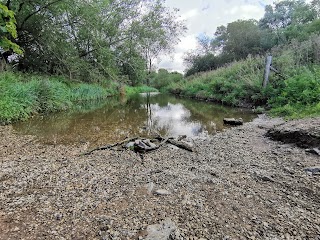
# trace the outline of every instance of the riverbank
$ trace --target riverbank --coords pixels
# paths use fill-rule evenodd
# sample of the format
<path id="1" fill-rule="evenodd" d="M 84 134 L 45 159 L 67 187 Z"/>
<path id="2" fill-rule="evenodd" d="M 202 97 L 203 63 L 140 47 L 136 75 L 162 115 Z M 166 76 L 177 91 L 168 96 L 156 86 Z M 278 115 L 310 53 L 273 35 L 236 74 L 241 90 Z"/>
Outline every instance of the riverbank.
<path id="1" fill-rule="evenodd" d="M 119 95 L 119 88 L 118 84 L 110 81 L 102 81 L 98 84 L 90 83 L 82 83 L 70 80 L 60 76 L 41 76 L 29 74 L 13 73 L 13 72 L 0 72 L 0 86 L 1 90 L 0 95 L 0 124 L 7 124 L 22 120 L 26 120 L 36 114 L 41 113 L 48 113 L 64 111 L 75 108 L 81 103 L 91 101 L 103 100 L 113 96 Z M 139 86 L 137 87 L 126 87 L 123 93 L 125 95 L 130 95 L 146 91 L 156 91 L 156 89 L 144 86 Z"/>
<path id="2" fill-rule="evenodd" d="M 168 146 L 144 155 L 143 159 L 137 154 L 131 151 L 120 152 L 109 150 L 95 152 L 88 156 L 78 155 L 87 150 L 87 145 L 83 144 L 70 146 L 56 145 L 42 145 L 33 137 L 15 135 L 11 126 L 0 126 L 0 175 L 1 190 L 0 197 L 0 239 L 152 239 L 152 232 L 156 231 L 154 225 L 166 220 L 162 225 L 162 234 L 171 234 L 174 239 L 301 239 L 316 239 L 320 237 L 319 206 L 319 176 L 303 169 L 319 165 L 319 157 L 295 146 L 273 141 L 264 136 L 268 130 L 283 122 L 282 120 L 261 118 L 251 123 L 225 131 L 205 140 L 195 140 L 196 153 L 191 153 Z M 313 119 L 314 127 L 320 126 L 320 118 Z M 300 120 L 293 124 L 297 127 L 304 120 Z"/>
<path id="3" fill-rule="evenodd" d="M 271 74 L 269 85 L 265 88 L 262 87 L 262 80 L 264 75 L 265 63 L 265 59 L 259 56 L 237 61 L 215 70 L 195 74 L 179 81 L 169 84 L 166 89 L 170 93 L 180 96 L 221 103 L 225 105 L 250 108 L 259 113 L 267 111 L 274 116 L 278 116 L 293 119 L 320 116 L 320 69 L 318 65 L 311 64 L 307 66 L 282 64 L 281 59 L 286 56 L 279 55 L 275 59 L 275 64 L 284 75 Z"/>

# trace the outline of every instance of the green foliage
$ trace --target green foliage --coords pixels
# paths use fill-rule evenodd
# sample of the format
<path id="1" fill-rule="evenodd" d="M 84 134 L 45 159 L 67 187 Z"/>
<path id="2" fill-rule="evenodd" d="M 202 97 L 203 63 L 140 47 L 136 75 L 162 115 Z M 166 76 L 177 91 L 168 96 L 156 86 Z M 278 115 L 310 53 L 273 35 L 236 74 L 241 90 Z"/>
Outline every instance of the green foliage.
<path id="1" fill-rule="evenodd" d="M 16 20 L 14 14 L 14 12 L 10 10 L 4 5 L 0 3 L 0 47 L 5 51 L 7 51 L 11 49 L 16 53 L 18 54 L 22 54 L 23 52 L 21 48 L 15 43 L 10 40 L 10 38 L 16 39 L 18 37 L 16 29 Z"/>
<path id="2" fill-rule="evenodd" d="M 72 80 L 76 79 L 88 83 L 101 83 L 102 78 L 116 81 L 124 76 L 129 80 L 131 85 L 140 84 L 145 77 L 150 58 L 156 58 L 160 53 L 169 51 L 177 41 L 180 35 L 184 30 L 184 25 L 176 16 L 176 11 L 165 7 L 164 2 L 156 0 L 147 1 L 139 0 L 116 0 L 110 1 L 100 0 L 84 1 L 72 0 L 54 1 L 50 0 L 34 1 L 15 0 L 6 2 L 8 6 L 16 12 L 18 38 L 17 43 L 25 50 L 25 54 L 16 60 L 16 64 L 21 70 L 52 75 L 63 75 Z"/>
<path id="3" fill-rule="evenodd" d="M 165 91 L 168 86 L 172 83 L 178 82 L 179 81 L 183 79 L 183 75 L 177 72 L 174 72 L 170 73 L 165 69 L 159 69 L 157 73 L 155 72 L 149 75 L 150 79 L 150 85 L 155 88 L 160 90 L 161 91 Z"/>
<path id="4" fill-rule="evenodd" d="M 235 62 L 229 66 L 224 67 L 208 72 L 192 76 L 183 81 L 170 85 L 170 91 L 174 93 L 178 93 L 182 95 L 221 102 L 225 104 L 238 106 L 249 103 L 259 103 L 266 102 L 267 94 L 261 94 L 262 87 L 261 86 L 261 76 L 263 75 L 264 59 L 262 58 L 253 58 L 249 58 L 241 61 Z"/>
<path id="5" fill-rule="evenodd" d="M 115 89 L 106 89 L 100 86 L 80 83 L 65 84 L 66 79 L 55 77 L 46 77 L 36 76 L 20 75 L 9 72 L 4 72 L 0 74 L 0 87 L 2 90 L 0 93 L 0 123 L 10 123 L 19 120 L 25 119 L 37 113 L 42 112 L 46 113 L 66 110 L 74 107 L 77 102 L 102 99 L 112 95 L 115 91 Z"/>
<path id="6" fill-rule="evenodd" d="M 280 90 L 279 95 L 271 99 L 269 103 L 272 107 L 271 113 L 278 115 L 285 116 L 293 118 L 297 118 L 307 116 L 316 116 L 316 115 L 320 116 L 320 66 L 315 66 L 311 68 L 304 68 L 300 69 L 298 74 L 286 80 L 283 87 Z"/>
<path id="7" fill-rule="evenodd" d="M 299 47 L 302 48 L 300 42 L 310 40 L 311 36 L 320 34 L 320 23 L 319 19 L 320 13 L 319 1 L 315 0 L 310 3 L 301 0 L 297 1 L 293 0 L 278 1 L 271 5 L 267 5 L 265 9 L 265 16 L 258 22 L 251 20 L 239 20 L 229 23 L 225 26 L 219 26 L 216 30 L 214 37 L 211 40 L 211 49 L 205 41 L 206 51 L 203 51 L 203 43 L 198 38 L 199 46 L 196 51 L 187 53 L 184 59 L 188 68 L 186 72 L 186 77 L 199 72 L 213 70 L 233 61 L 247 58 L 247 56 L 263 55 L 271 52 L 273 47 L 289 45 L 293 42 L 298 42 Z M 307 53 L 311 51 L 304 51 Z M 210 38 L 209 36 L 205 40 Z"/>
<path id="8" fill-rule="evenodd" d="M 310 3 L 303 1 L 285 0 L 266 6 L 264 17 L 257 24 L 252 20 L 247 21 L 239 20 L 217 28 L 215 35 L 211 42 L 211 49 L 203 51 L 203 44 L 199 41 L 199 47 L 196 52 L 188 53 L 185 58 L 188 68 L 186 72 L 187 79 L 170 85 L 170 91 L 187 96 L 217 101 L 232 105 L 241 105 L 248 103 L 257 106 L 256 111 L 261 111 L 263 105 L 272 109 L 270 113 L 292 118 L 320 115 L 320 79 L 319 70 L 320 56 L 319 52 L 320 46 L 320 24 L 319 20 L 320 12 L 319 0 L 315 0 Z M 271 73 L 270 78 L 270 83 L 264 90 L 261 86 L 264 66 L 264 59 L 256 55 L 268 53 L 273 56 L 273 66 L 280 72 L 281 76 Z M 224 67 L 220 67 L 227 63 L 230 65 Z M 211 69 L 215 70 L 198 74 Z M 247 60 L 233 61 L 246 58 Z"/>
<path id="9" fill-rule="evenodd" d="M 138 86 L 134 87 L 128 86 L 125 87 L 126 94 L 130 96 L 130 95 L 134 95 L 140 93 L 157 92 L 158 92 L 158 90 L 152 87 L 147 86 L 145 85 L 141 85 L 143 86 Z"/>

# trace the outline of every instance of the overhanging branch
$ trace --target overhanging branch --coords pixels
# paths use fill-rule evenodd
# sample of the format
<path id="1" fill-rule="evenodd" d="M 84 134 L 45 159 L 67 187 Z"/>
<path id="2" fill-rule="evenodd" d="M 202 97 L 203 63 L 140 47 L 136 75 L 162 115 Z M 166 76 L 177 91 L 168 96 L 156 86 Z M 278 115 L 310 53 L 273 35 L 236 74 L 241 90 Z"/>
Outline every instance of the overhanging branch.
<path id="1" fill-rule="evenodd" d="M 25 23 L 33 16 L 40 12 L 44 9 L 46 9 L 52 5 L 53 5 L 59 2 L 63 1 L 64 0 L 58 0 L 54 1 L 45 5 L 44 6 L 39 8 L 38 10 L 33 12 L 26 17 L 22 22 L 19 27 L 19 29 L 22 29 Z M 21 5 L 20 7 L 22 7 Z"/>

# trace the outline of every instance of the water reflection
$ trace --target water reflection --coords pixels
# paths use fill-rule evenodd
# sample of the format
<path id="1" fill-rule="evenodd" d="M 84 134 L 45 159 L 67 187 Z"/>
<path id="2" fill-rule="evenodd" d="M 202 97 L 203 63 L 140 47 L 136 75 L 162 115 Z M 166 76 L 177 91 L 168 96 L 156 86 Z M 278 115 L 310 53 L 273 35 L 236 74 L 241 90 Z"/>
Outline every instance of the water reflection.
<path id="1" fill-rule="evenodd" d="M 38 116 L 28 121 L 15 124 L 14 126 L 15 130 L 22 134 L 27 134 L 36 135 L 42 142 L 50 144 L 57 143 L 61 143 L 65 144 L 72 143 L 86 142 L 93 146 L 116 142 L 124 139 L 128 137 L 139 136 L 149 136 L 156 131 L 161 133 L 162 135 L 171 136 L 185 135 L 193 137 L 198 136 L 207 136 L 225 128 L 222 121 L 224 117 L 241 117 L 246 121 L 250 121 L 256 116 L 249 112 L 239 109 L 228 108 L 218 105 L 186 99 L 180 99 L 173 96 L 160 94 L 161 95 L 142 95 L 127 99 L 108 99 L 107 101 L 88 105 L 87 106 L 79 105 L 78 109 L 64 113 L 51 114 L 47 116 Z"/>
<path id="2" fill-rule="evenodd" d="M 168 105 L 160 108 L 159 104 L 151 104 L 151 109 L 150 113 L 151 121 L 151 129 L 155 129 L 156 131 L 165 132 L 169 135 L 172 136 L 186 135 L 189 136 L 197 136 L 203 131 L 202 124 L 198 121 L 189 121 L 191 116 L 191 112 L 181 104 L 174 104 L 168 103 Z"/>

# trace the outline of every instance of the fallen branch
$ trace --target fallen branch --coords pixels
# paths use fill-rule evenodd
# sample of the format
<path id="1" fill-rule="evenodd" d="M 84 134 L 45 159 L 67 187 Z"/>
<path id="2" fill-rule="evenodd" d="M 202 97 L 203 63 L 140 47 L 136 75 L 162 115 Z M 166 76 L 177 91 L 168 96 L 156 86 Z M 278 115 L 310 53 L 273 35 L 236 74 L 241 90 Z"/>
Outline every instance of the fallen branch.
<path id="1" fill-rule="evenodd" d="M 186 143 L 179 141 L 175 140 L 172 138 L 167 138 L 166 141 L 167 142 L 179 148 L 192 152 L 194 152 L 194 151 L 193 147 Z M 162 140 L 164 140 L 164 138 L 158 133 L 157 139 Z M 178 139 L 182 139 L 180 138 L 182 137 L 178 138 Z M 185 138 L 184 135 L 183 138 Z"/>
<path id="2" fill-rule="evenodd" d="M 80 155 L 90 155 L 92 152 L 97 151 L 105 150 L 121 145 L 128 142 L 134 141 L 138 139 L 138 137 L 134 137 L 136 138 L 132 138 L 126 139 L 120 142 L 117 142 L 117 143 L 104 146 L 95 148 L 89 151 L 82 154 Z"/>
<path id="3" fill-rule="evenodd" d="M 168 139 L 168 142 L 173 145 L 179 148 L 192 152 L 194 152 L 194 151 L 193 147 L 186 143 L 178 141 L 172 139 Z"/>
<path id="4" fill-rule="evenodd" d="M 89 155 L 95 151 L 99 151 L 103 150 L 112 149 L 115 147 L 128 143 L 135 141 L 133 145 L 132 146 L 136 152 L 143 153 L 150 152 L 158 149 L 166 143 L 167 143 L 171 144 L 179 148 L 192 152 L 194 152 L 194 151 L 193 147 L 186 143 L 182 142 L 178 140 L 174 140 L 171 136 L 171 138 L 166 138 L 162 137 L 159 133 L 154 139 L 161 141 L 159 145 L 151 144 L 149 139 L 147 139 L 139 140 L 142 138 L 137 137 L 126 139 L 120 142 L 113 144 L 105 145 L 107 146 L 98 147 L 84 153 L 80 154 L 81 156 L 88 155 Z"/>

